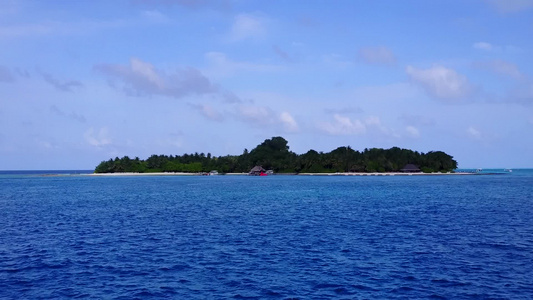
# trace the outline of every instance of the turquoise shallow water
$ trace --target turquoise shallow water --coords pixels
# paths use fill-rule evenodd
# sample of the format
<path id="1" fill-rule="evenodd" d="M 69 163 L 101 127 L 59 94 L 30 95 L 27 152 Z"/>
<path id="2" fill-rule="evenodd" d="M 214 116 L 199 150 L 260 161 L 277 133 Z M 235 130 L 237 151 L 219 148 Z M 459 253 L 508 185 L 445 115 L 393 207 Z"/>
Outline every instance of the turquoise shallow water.
<path id="1" fill-rule="evenodd" d="M 40 176 L 6 173 L 0 174 L 0 299 L 96 298 L 120 299 L 149 298 L 201 299 L 249 298 L 254 299 L 373 299 L 377 298 L 508 299 L 533 299 L 533 173 L 529 170 L 513 170 L 512 174 L 480 176 L 249 176 L 147 177 Z"/>

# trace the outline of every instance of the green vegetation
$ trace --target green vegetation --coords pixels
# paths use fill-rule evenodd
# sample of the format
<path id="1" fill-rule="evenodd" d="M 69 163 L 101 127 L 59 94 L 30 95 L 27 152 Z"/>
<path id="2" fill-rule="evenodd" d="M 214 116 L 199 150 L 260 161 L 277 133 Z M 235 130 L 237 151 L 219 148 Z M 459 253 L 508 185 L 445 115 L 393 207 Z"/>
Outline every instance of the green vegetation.
<path id="1" fill-rule="evenodd" d="M 102 162 L 95 168 L 95 173 L 136 172 L 142 173 L 155 172 L 207 172 L 211 170 L 217 170 L 222 173 L 239 172 L 248 172 L 254 165 L 259 165 L 278 173 L 308 173 L 345 172 L 394 172 L 399 171 L 408 163 L 418 166 L 424 172 L 448 172 L 457 168 L 457 163 L 452 156 L 440 151 L 422 153 L 396 147 L 385 149 L 376 148 L 366 149 L 362 152 L 356 151 L 349 147 L 340 147 L 328 153 L 318 152 L 314 150 L 310 150 L 304 154 L 299 155 L 289 150 L 288 142 L 283 137 L 274 137 L 266 140 L 249 152 L 246 148 L 241 155 L 231 155 L 215 157 L 205 153 L 185 154 L 181 156 L 153 155 L 146 160 L 132 159 L 127 156 Z"/>

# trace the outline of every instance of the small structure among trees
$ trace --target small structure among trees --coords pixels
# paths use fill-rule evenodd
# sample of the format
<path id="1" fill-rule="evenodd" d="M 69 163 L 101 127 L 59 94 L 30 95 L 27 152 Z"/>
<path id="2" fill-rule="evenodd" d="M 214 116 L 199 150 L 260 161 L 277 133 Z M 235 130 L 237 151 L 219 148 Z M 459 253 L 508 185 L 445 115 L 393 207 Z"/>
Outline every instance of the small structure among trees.
<path id="1" fill-rule="evenodd" d="M 262 175 L 260 174 L 265 174 L 266 170 L 261 166 L 256 166 L 250 170 L 249 175 L 258 176 Z"/>
<path id="2" fill-rule="evenodd" d="M 400 170 L 401 172 L 410 173 L 417 173 L 422 171 L 415 165 L 413 164 L 407 164 L 401 169 Z"/>

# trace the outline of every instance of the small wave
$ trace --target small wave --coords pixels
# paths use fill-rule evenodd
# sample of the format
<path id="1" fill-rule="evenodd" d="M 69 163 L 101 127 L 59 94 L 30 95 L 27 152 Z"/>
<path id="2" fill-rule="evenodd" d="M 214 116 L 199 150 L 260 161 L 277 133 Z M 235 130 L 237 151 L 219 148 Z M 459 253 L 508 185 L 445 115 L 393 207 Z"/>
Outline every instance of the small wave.
<path id="1" fill-rule="evenodd" d="M 349 290 L 343 287 L 339 287 L 339 288 L 334 289 L 335 294 L 342 295 L 350 295 L 354 293 L 349 292 Z"/>
<path id="2" fill-rule="evenodd" d="M 375 291 L 375 289 L 371 287 L 365 285 L 359 284 L 355 284 L 357 285 L 352 285 L 352 287 L 358 290 L 367 291 Z"/>
<path id="3" fill-rule="evenodd" d="M 399 293 L 415 291 L 415 289 L 411 287 L 407 286 L 401 286 L 390 290 L 391 293 Z"/>
<path id="4" fill-rule="evenodd" d="M 452 281 L 445 279 L 432 279 L 431 282 L 437 284 L 441 286 L 447 287 L 466 286 L 471 284 L 463 282 L 455 281 L 452 280 Z"/>
<path id="5" fill-rule="evenodd" d="M 244 296 L 240 294 L 237 294 L 232 297 L 234 299 L 260 299 L 260 297 L 258 296 Z"/>
<path id="6" fill-rule="evenodd" d="M 340 288 L 344 286 L 337 284 L 324 283 L 321 283 L 314 286 L 315 289 L 325 289 L 336 288 Z"/>
<path id="7" fill-rule="evenodd" d="M 177 264 L 169 267 L 160 267 L 159 270 L 162 271 L 168 272 L 171 271 L 180 271 L 192 268 L 187 264 Z"/>
<path id="8" fill-rule="evenodd" d="M 283 296 L 283 294 L 269 289 L 265 290 L 264 290 L 262 294 L 263 294 L 268 297 L 278 297 L 278 298 Z"/>

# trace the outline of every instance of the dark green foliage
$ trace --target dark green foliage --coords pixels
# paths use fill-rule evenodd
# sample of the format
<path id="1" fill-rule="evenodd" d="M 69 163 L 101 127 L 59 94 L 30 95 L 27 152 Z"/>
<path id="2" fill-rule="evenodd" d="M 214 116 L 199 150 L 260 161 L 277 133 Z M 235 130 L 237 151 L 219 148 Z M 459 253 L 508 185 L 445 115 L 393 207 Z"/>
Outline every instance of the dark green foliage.
<path id="1" fill-rule="evenodd" d="M 289 151 L 288 143 L 283 137 L 275 137 L 266 140 L 255 148 L 249 153 L 249 164 L 247 168 L 248 170 L 255 165 L 260 165 L 267 170 L 271 169 L 276 172 L 295 172 L 293 163 L 296 159 L 297 155 L 294 153 Z"/>
<path id="2" fill-rule="evenodd" d="M 395 172 L 400 170 L 407 164 L 413 164 L 417 166 L 424 172 L 449 172 L 457 168 L 457 162 L 449 155 L 441 151 L 431 151 L 426 154 L 396 147 L 385 149 L 376 148 L 366 149 L 362 152 L 356 151 L 349 147 L 340 147 L 328 153 L 318 152 L 314 150 L 310 150 L 304 154 L 298 155 L 289 150 L 288 142 L 283 137 L 274 137 L 265 141 L 250 151 L 245 148 L 241 155 L 213 156 L 208 152 L 207 156 L 203 153 L 185 154 L 181 156 L 153 155 L 146 160 L 132 159 L 127 156 L 102 162 L 95 168 L 95 173 L 136 172 L 185 172 L 196 173 L 217 170 L 221 173 L 247 172 L 256 165 L 260 165 L 277 173 L 313 173 L 336 172 Z"/>

